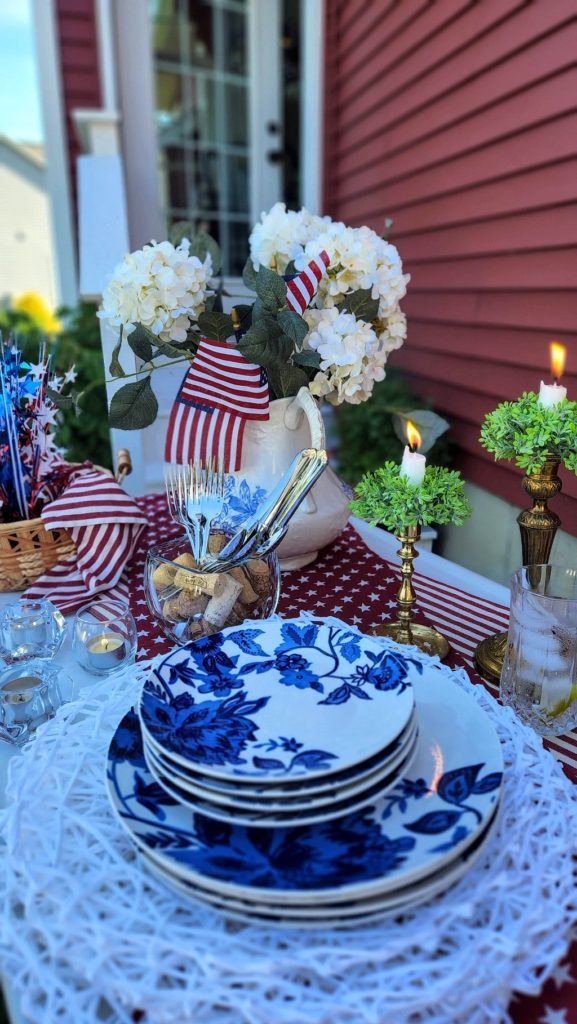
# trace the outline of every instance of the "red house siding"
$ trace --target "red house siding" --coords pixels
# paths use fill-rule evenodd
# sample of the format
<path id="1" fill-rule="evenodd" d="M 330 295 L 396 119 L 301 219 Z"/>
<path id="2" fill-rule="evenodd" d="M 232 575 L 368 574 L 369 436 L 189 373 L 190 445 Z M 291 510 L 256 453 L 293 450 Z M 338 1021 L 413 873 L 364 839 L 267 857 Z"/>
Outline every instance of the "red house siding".
<path id="1" fill-rule="evenodd" d="M 76 161 L 80 150 L 71 113 L 77 109 L 97 109 L 101 106 L 97 26 L 94 0 L 55 0 L 58 40 L 60 51 L 60 66 L 68 145 L 70 183 L 74 199 L 76 203 Z"/>
<path id="2" fill-rule="evenodd" d="M 483 4 L 460 0 L 391 0 L 327 0 L 325 210 L 351 224 L 366 223 L 382 233 L 385 217 L 393 218 L 390 240 L 397 244 L 412 278 L 403 306 L 408 316 L 408 341 L 392 358 L 407 372 L 419 393 L 430 398 L 451 423 L 466 478 L 519 505 L 525 504 L 518 471 L 506 463 L 496 464 L 477 442 L 483 415 L 503 399 L 514 399 L 525 389 L 537 389 L 541 377 L 548 379 L 548 341 L 554 337 L 569 344 L 567 383 L 570 396 L 577 398 L 577 120 L 577 10 L 574 0 L 483 0 Z M 577 535 L 577 479 L 564 473 L 563 494 L 554 502 L 566 530 Z"/>

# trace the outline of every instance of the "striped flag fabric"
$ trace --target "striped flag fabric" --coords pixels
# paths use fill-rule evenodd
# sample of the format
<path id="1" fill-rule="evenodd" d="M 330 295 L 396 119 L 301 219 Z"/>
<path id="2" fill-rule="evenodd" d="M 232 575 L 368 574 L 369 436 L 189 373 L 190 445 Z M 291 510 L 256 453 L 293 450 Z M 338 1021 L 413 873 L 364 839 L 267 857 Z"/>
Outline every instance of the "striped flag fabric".
<path id="1" fill-rule="evenodd" d="M 329 255 L 324 249 L 316 258 L 312 260 L 304 270 L 294 277 L 287 281 L 287 303 L 292 311 L 302 315 L 314 297 L 320 281 L 326 272 L 330 263 Z"/>
<path id="2" fill-rule="evenodd" d="M 248 420 L 266 420 L 269 416 L 269 394 L 266 373 L 263 368 L 246 360 L 239 350 L 227 343 L 203 338 L 193 362 L 184 378 L 170 415 L 165 448 L 165 461 L 174 464 L 205 463 L 215 456 L 225 472 L 240 469 L 244 429 Z"/>
<path id="3" fill-rule="evenodd" d="M 127 495 L 112 477 L 92 467 L 83 467 L 71 474 L 65 491 L 44 509 L 41 515 L 45 528 L 65 528 L 70 534 L 76 546 L 75 556 L 59 563 L 37 580 L 24 595 L 30 599 L 48 598 L 64 613 L 71 612 L 104 592 L 107 598 L 128 601 L 128 581 L 123 576 L 126 565 L 133 553 L 142 530 L 147 526 L 147 519 L 134 500 Z"/>

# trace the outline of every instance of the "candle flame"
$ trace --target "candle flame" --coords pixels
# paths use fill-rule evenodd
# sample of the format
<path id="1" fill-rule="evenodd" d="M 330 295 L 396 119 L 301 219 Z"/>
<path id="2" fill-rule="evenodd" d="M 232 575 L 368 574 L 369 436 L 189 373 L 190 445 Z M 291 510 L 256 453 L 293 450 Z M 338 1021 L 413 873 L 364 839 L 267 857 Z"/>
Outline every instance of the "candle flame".
<path id="1" fill-rule="evenodd" d="M 554 379 L 557 380 L 562 377 L 565 369 L 566 356 L 567 350 L 566 346 L 558 342 L 552 341 L 549 346 L 550 352 L 550 356 L 551 372 Z"/>
<path id="2" fill-rule="evenodd" d="M 406 426 L 406 431 L 408 443 L 412 451 L 414 451 L 420 447 L 422 439 L 419 431 L 416 426 L 412 421 L 408 420 Z"/>
<path id="3" fill-rule="evenodd" d="M 108 650 L 109 644 L 109 638 L 107 637 L 103 637 L 102 640 L 102 646 L 104 650 Z"/>

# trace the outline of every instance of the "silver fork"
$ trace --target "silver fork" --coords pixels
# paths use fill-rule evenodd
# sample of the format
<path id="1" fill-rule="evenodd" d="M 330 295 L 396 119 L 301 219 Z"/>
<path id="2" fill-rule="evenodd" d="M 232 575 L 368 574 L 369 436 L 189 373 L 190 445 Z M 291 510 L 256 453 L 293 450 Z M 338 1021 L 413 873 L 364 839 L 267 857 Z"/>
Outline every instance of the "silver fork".
<path id="1" fill-rule="evenodd" d="M 199 553 L 198 559 L 201 563 L 206 557 L 211 526 L 213 522 L 222 512 L 224 503 L 225 485 L 225 475 L 218 462 L 212 460 L 207 467 L 196 465 L 191 466 L 191 477 L 186 512 L 190 521 L 195 520 L 199 525 L 200 534 Z"/>
<path id="2" fill-rule="evenodd" d="M 185 529 L 195 559 L 198 563 L 200 552 L 199 520 L 189 518 L 187 508 L 192 476 L 190 467 L 172 466 L 165 471 L 165 484 L 168 506 L 171 517 Z"/>

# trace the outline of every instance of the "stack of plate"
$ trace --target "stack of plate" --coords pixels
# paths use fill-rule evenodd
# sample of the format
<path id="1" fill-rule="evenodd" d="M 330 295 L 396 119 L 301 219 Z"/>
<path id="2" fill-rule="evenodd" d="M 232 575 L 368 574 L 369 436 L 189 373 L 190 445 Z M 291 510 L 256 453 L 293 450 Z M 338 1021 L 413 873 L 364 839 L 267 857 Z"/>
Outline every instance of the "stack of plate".
<path id="1" fill-rule="evenodd" d="M 330 620 L 265 622 L 254 628 L 231 628 L 169 654 L 145 683 L 137 713 L 131 711 L 119 725 L 109 750 L 108 779 L 113 808 L 150 867 L 175 889 L 238 916 L 267 922 L 308 926 L 358 924 L 423 901 L 456 881 L 483 849 L 496 815 L 502 779 L 502 754 L 493 726 L 478 704 L 443 674 Z"/>

